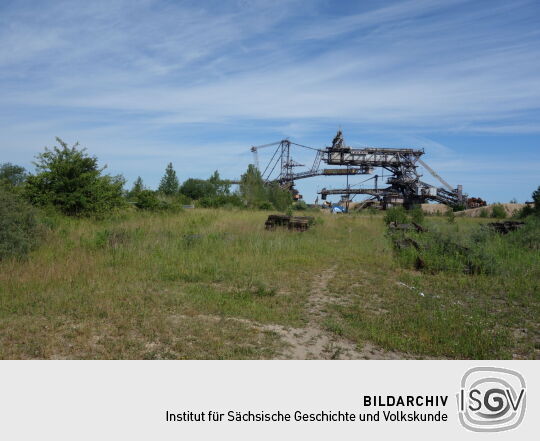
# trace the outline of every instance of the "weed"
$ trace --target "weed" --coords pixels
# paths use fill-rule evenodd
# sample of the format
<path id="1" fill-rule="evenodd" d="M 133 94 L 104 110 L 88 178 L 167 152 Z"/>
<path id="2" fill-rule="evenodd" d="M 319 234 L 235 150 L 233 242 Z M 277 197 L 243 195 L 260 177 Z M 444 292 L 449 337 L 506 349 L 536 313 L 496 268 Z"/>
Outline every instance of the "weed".
<path id="1" fill-rule="evenodd" d="M 491 215 L 491 217 L 499 219 L 503 219 L 507 217 L 507 214 L 505 208 L 500 204 L 496 204 L 492 206 Z"/>
<path id="2" fill-rule="evenodd" d="M 402 206 L 394 207 L 387 209 L 384 218 L 385 224 L 389 224 L 393 222 L 400 224 L 406 223 L 408 220 L 407 212 Z"/>
<path id="3" fill-rule="evenodd" d="M 367 340 L 386 349 L 404 351 L 413 356 L 460 358 L 535 358 L 535 336 L 538 329 L 540 277 L 538 229 L 528 220 L 525 228 L 501 237 L 481 228 L 484 220 L 458 217 L 452 225 L 435 216 L 425 221 L 429 233 L 406 233 L 420 248 L 409 247 L 396 254 L 386 236 L 382 216 L 318 216 L 325 221 L 300 235 L 278 230 L 267 235 L 264 228 L 267 211 L 196 209 L 180 213 L 133 211 L 104 220 L 59 217 L 43 244 L 23 262 L 11 259 L 0 261 L 0 358 L 272 358 L 282 345 L 278 334 L 261 332 L 252 323 L 302 328 L 310 320 L 308 302 L 317 274 L 334 267 L 336 275 L 327 285 L 328 295 L 337 302 L 326 306 L 321 321 L 330 333 L 360 345 Z M 415 272 L 413 258 L 424 258 L 425 268 Z M 517 341 L 512 330 L 517 328 L 529 330 Z"/>

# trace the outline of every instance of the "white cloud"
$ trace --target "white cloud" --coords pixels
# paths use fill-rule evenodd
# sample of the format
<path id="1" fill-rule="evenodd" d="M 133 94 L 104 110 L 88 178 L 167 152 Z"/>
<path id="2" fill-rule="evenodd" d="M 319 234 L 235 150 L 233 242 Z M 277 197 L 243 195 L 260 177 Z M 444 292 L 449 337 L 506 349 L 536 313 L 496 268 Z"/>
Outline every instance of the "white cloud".
<path id="1" fill-rule="evenodd" d="M 90 2 L 61 1 L 44 3 L 40 8 L 31 2 L 14 3 L 0 12 L 0 152 L 16 159 L 39 149 L 57 135 L 82 142 L 110 163 L 126 156 L 127 173 L 144 174 L 135 170 L 151 156 L 156 161 L 146 166 L 161 170 L 164 159 L 196 162 L 202 173 L 227 166 L 229 174 L 240 174 L 237 158 L 249 144 L 263 143 L 288 135 L 307 143 L 324 143 L 341 123 L 361 142 L 361 133 L 384 133 L 388 139 L 424 147 L 435 159 L 443 157 L 442 170 L 465 152 L 435 140 L 434 133 L 493 134 L 538 134 L 540 125 L 540 33 L 537 28 L 537 5 L 532 1 L 500 2 L 410 0 L 390 3 L 383 7 L 337 13 L 324 11 L 325 2 L 280 1 L 198 2 L 174 2 L 110 0 Z M 118 162 L 114 169 L 124 170 Z"/>

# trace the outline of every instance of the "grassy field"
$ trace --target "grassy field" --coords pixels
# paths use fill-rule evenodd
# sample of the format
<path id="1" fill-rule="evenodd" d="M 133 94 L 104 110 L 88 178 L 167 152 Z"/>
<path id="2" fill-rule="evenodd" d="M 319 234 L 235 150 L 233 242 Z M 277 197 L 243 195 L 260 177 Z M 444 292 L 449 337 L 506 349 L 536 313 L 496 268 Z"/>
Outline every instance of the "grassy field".
<path id="1" fill-rule="evenodd" d="M 397 256 L 380 215 L 319 216 L 323 220 L 306 232 L 264 231 L 265 212 L 196 209 L 174 214 L 129 214 L 109 220 L 60 219 L 57 226 L 48 233 L 45 243 L 24 261 L 10 260 L 0 262 L 0 358 L 258 359 L 265 358 L 479 358 L 483 359 L 540 358 L 540 259 L 538 250 L 514 254 L 505 248 L 496 259 L 509 262 L 501 269 L 473 274 L 456 271 L 416 271 L 403 256 Z M 449 226 L 444 218 L 429 218 L 433 229 L 467 231 L 477 228 L 482 219 L 457 219 Z M 303 345 L 313 345 L 304 352 L 292 351 Z"/>

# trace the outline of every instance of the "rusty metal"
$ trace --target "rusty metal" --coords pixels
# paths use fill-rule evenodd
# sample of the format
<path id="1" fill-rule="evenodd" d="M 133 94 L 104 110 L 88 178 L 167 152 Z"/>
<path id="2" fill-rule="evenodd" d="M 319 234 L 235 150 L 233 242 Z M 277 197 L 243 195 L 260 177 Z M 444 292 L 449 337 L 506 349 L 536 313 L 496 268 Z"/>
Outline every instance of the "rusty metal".
<path id="1" fill-rule="evenodd" d="M 466 204 L 467 208 L 474 208 L 485 207 L 487 204 L 488 203 L 484 200 L 480 198 L 476 198 L 474 197 L 472 198 L 468 198 Z"/>
<path id="2" fill-rule="evenodd" d="M 314 221 L 314 218 L 309 216 L 295 216 L 279 215 L 273 214 L 275 215 L 269 215 L 265 223 L 265 228 L 268 230 L 274 230 L 278 227 L 286 228 L 290 230 L 299 231 L 306 231 Z"/>
<path id="3" fill-rule="evenodd" d="M 391 222 L 388 226 L 390 230 L 407 231 L 425 232 L 429 231 L 426 228 L 419 224 L 415 222 L 402 224 L 395 222 Z"/>
<path id="4" fill-rule="evenodd" d="M 520 221 L 506 221 L 504 222 L 498 222 L 488 223 L 487 226 L 498 233 L 503 234 L 507 234 L 511 232 L 515 231 L 523 227 L 524 227 L 525 223 Z"/>
<path id="5" fill-rule="evenodd" d="M 442 203 L 454 207 L 467 205 L 468 197 L 459 185 L 454 189 L 430 167 L 420 159 L 424 153 L 424 149 L 371 147 L 353 148 L 346 145 L 342 132 L 339 130 L 333 140 L 332 145 L 323 149 L 319 149 L 295 143 L 287 139 L 274 143 L 252 148 L 254 155 L 262 147 L 277 146 L 271 159 L 261 174 L 265 182 L 277 182 L 283 187 L 293 191 L 295 180 L 318 176 L 335 176 L 368 175 L 373 173 L 375 167 L 379 167 L 389 172 L 385 186 L 378 187 L 378 179 L 382 176 L 376 175 L 368 179 L 375 179 L 375 188 L 352 188 L 347 181 L 347 188 L 331 189 L 324 189 L 319 192 L 324 200 L 329 195 L 339 195 L 346 196 L 364 194 L 381 203 L 384 208 L 398 204 L 407 207 L 431 201 Z M 312 166 L 307 171 L 295 172 L 294 168 L 303 166 L 292 159 L 290 150 L 294 146 L 316 151 L 316 156 Z M 441 183 L 441 187 L 434 186 L 422 181 L 417 169 L 421 165 Z M 321 162 L 340 167 L 320 169 Z M 255 155 L 255 164 L 258 166 L 258 157 Z M 277 168 L 277 176 L 272 175 Z"/>

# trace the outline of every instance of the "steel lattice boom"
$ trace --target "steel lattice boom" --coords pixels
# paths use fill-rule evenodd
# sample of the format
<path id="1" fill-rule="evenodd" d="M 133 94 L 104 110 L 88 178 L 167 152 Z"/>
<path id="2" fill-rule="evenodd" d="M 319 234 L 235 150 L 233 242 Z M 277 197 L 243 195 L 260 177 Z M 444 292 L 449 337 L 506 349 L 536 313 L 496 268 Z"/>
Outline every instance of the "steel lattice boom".
<path id="1" fill-rule="evenodd" d="M 286 139 L 279 142 L 252 148 L 255 156 L 258 148 L 277 145 L 274 155 L 262 173 L 267 182 L 279 182 L 282 186 L 293 189 L 294 180 L 317 176 L 362 175 L 372 174 L 375 168 L 378 167 L 388 171 L 390 176 L 386 181 L 386 187 L 360 188 L 323 189 L 319 192 L 324 200 L 329 195 L 341 195 L 347 196 L 361 194 L 369 195 L 383 203 L 383 206 L 402 204 L 407 207 L 431 200 L 453 206 L 466 205 L 467 196 L 462 193 L 461 186 L 454 189 L 432 169 L 420 159 L 424 153 L 424 149 L 367 147 L 361 148 L 351 148 L 346 145 L 340 129 L 333 140 L 332 145 L 323 149 L 318 149 L 294 143 Z M 293 168 L 302 166 L 291 159 L 291 145 L 316 150 L 316 156 L 310 170 L 295 173 Z M 426 170 L 442 183 L 444 187 L 437 187 L 422 181 L 417 169 L 420 163 Z M 321 162 L 341 168 L 320 168 Z M 279 171 L 275 178 L 270 177 L 279 163 Z M 375 184 L 379 175 L 375 175 Z M 256 155 L 256 165 L 258 165 L 258 159 Z"/>

